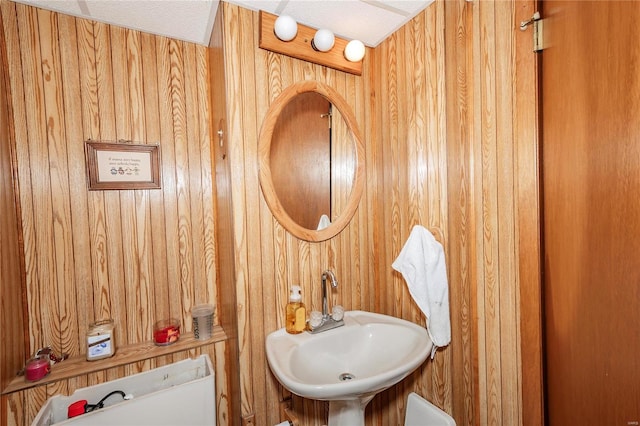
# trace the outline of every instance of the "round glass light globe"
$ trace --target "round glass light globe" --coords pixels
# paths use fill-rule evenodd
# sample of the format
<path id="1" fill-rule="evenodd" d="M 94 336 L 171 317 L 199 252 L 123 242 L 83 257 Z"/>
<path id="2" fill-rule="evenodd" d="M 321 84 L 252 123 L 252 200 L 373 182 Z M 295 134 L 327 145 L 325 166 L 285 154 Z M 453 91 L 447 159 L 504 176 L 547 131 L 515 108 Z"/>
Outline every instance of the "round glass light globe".
<path id="1" fill-rule="evenodd" d="M 344 55 L 346 59 L 352 62 L 357 62 L 363 59 L 365 52 L 365 46 L 361 41 L 357 40 L 351 40 L 345 47 Z"/>
<path id="2" fill-rule="evenodd" d="M 280 40 L 285 41 L 291 41 L 296 37 L 298 28 L 297 27 L 297 22 L 290 16 L 286 15 L 282 15 L 277 18 L 274 24 L 274 33 Z"/>
<path id="3" fill-rule="evenodd" d="M 334 34 L 330 30 L 324 29 L 319 29 L 316 33 L 313 39 L 312 44 L 314 49 L 322 52 L 326 52 L 332 49 L 334 45 L 335 39 Z"/>

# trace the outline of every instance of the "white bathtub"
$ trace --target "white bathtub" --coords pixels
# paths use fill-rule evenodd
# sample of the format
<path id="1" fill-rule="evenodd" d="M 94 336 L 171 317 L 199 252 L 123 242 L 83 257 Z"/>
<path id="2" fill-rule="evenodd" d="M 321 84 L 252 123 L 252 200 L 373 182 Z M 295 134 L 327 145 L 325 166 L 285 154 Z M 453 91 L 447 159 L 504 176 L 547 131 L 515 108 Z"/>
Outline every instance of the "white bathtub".
<path id="1" fill-rule="evenodd" d="M 164 425 L 171 426 L 180 425 L 207 426 L 216 424 L 215 377 L 210 358 L 206 354 L 194 359 L 189 359 L 141 373 L 89 387 L 78 389 L 70 396 L 57 395 L 49 398 L 37 415 L 31 426 L 68 425 L 80 425 L 103 426 L 124 425 L 138 426 L 147 425 Z M 104 408 L 67 419 L 67 407 L 78 400 L 87 400 L 89 404 L 96 404 L 105 396 L 116 389 L 133 396 L 131 400 L 123 400 L 121 395 L 112 395 L 105 401 Z"/>

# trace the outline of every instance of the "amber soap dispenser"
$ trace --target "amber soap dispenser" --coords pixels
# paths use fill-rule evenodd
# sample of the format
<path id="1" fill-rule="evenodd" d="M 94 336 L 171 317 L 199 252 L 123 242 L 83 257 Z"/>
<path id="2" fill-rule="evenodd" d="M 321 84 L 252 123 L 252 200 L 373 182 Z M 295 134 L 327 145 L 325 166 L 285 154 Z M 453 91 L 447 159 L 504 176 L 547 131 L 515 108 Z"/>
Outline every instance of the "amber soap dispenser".
<path id="1" fill-rule="evenodd" d="M 295 285 L 291 287 L 289 302 L 286 307 L 286 331 L 291 334 L 297 334 L 302 332 L 306 326 L 306 310 L 304 304 L 302 303 L 301 290 L 300 286 Z"/>

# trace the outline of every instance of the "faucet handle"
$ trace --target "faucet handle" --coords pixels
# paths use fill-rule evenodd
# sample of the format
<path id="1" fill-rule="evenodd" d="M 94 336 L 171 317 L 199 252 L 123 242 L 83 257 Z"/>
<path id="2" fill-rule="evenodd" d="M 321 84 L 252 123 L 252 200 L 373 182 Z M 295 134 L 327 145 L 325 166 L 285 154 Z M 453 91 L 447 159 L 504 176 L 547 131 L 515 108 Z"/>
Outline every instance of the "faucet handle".
<path id="1" fill-rule="evenodd" d="M 331 315 L 334 320 L 339 321 L 343 319 L 345 309 L 340 305 L 334 305 L 332 309 L 332 313 Z"/>
<path id="2" fill-rule="evenodd" d="M 317 311 L 313 311 L 310 313 L 309 324 L 313 329 L 313 327 L 317 327 L 321 324 L 323 320 L 323 316 L 321 312 Z"/>

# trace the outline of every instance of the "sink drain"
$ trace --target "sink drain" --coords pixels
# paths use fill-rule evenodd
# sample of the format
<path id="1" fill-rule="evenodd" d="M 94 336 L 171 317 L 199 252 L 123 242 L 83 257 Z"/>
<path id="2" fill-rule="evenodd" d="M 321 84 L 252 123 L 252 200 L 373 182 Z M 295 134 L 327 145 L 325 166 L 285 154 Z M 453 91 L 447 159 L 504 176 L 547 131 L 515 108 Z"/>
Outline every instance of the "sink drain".
<path id="1" fill-rule="evenodd" d="M 350 380 L 355 379 L 355 376 L 349 373 L 343 373 L 339 375 L 339 380 L 342 381 L 346 381 Z"/>

